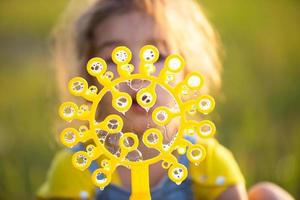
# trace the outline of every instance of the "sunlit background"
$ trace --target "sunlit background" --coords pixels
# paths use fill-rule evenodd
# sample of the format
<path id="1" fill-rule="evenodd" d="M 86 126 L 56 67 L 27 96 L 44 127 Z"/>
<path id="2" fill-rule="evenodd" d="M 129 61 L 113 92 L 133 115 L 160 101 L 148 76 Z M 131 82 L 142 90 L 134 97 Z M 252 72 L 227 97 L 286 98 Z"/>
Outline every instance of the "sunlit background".
<path id="1" fill-rule="evenodd" d="M 300 2 L 296 0 L 254 0 L 250 1 L 230 0 L 201 0 L 204 7 L 221 36 L 226 53 L 224 63 L 223 90 L 217 101 L 217 108 L 220 118 L 217 122 L 219 140 L 233 152 L 246 178 L 248 188 L 255 183 L 267 180 L 278 184 L 287 190 L 298 199 L 300 198 L 300 85 L 299 77 L 300 73 Z M 0 103 L 0 199 L 33 199 L 37 189 L 45 179 L 48 167 L 55 152 L 60 148 L 53 136 L 53 124 L 57 116 L 57 94 L 48 41 L 51 28 L 66 4 L 67 0 L 46 0 L 38 1 L 0 0 L 0 75 L 1 94 Z"/>

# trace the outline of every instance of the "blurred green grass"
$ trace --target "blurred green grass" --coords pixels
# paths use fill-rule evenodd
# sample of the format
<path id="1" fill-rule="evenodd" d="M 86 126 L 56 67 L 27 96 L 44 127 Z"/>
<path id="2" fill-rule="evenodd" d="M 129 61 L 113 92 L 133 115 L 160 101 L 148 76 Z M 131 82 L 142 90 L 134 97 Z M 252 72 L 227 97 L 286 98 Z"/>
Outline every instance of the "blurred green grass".
<path id="1" fill-rule="evenodd" d="M 291 0 L 240 1 L 236 0 L 217 1 L 213 0 L 201 0 L 210 18 L 214 23 L 220 33 L 226 52 L 224 61 L 223 94 L 218 99 L 217 110 L 221 117 L 217 123 L 218 127 L 218 136 L 222 144 L 231 149 L 237 159 L 246 178 L 248 187 L 257 182 L 265 180 L 272 181 L 280 185 L 293 194 L 296 198 L 300 198 L 300 151 L 299 147 L 300 133 L 300 94 L 299 87 L 300 61 L 299 54 L 300 50 L 299 1 Z M 0 83 L 2 90 L 0 101 L 0 199 L 34 199 L 34 193 L 43 181 L 52 158 L 58 147 L 54 139 L 52 131 L 53 123 L 56 117 L 57 95 L 53 69 L 50 58 L 48 42 L 48 34 L 67 1 L 63 0 L 51 1 L 47 0 L 41 1 L 28 0 L 23 2 L 15 0 L 1 0 L 0 5 Z"/>
<path id="2" fill-rule="evenodd" d="M 300 107 L 296 104 L 300 101 L 299 78 L 300 70 L 299 66 L 300 62 L 299 56 L 300 48 L 300 28 L 297 24 L 300 18 L 299 10 L 300 6 L 300 1 L 274 1 L 270 0 L 264 1 L 245 1 L 229 0 L 220 2 L 214 1 L 202 1 L 209 12 L 211 17 L 220 33 L 226 50 L 226 54 L 224 62 L 223 90 L 225 97 L 220 100 L 218 110 L 221 116 L 221 120 L 218 127 L 221 142 L 231 149 L 239 163 L 249 186 L 257 182 L 266 180 L 275 182 L 283 187 L 299 199 L 300 183 L 299 163 L 300 153 L 299 145 L 300 133 Z"/>

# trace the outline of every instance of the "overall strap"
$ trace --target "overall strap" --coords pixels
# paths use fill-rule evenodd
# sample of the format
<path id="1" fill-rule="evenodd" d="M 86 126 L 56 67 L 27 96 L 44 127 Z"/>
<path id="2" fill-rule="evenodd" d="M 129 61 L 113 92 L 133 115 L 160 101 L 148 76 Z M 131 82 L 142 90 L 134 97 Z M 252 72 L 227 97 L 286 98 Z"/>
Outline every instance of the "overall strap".
<path id="1" fill-rule="evenodd" d="M 95 161 L 92 161 L 88 169 L 91 174 L 93 174 L 94 171 L 99 168 L 99 167 L 98 163 L 94 160 Z M 71 149 L 72 152 L 85 151 L 85 149 L 82 143 L 79 143 L 79 144 L 75 146 L 72 148 Z M 101 188 L 95 187 L 96 189 L 96 195 L 98 195 L 103 191 L 99 189 Z"/>
<path id="2" fill-rule="evenodd" d="M 97 162 L 96 161 L 92 161 L 88 169 L 89 170 L 91 174 L 97 169 L 99 168 L 99 166 Z M 77 145 L 72 148 L 71 147 L 71 151 L 76 152 L 81 151 L 85 151 L 85 149 L 83 145 L 83 143 L 82 145 L 81 143 Z"/>
<path id="3" fill-rule="evenodd" d="M 180 163 L 184 165 L 188 168 L 189 168 L 189 165 L 190 163 L 185 153 L 184 155 L 180 156 L 179 161 Z M 193 144 L 195 144 L 197 139 L 196 136 L 185 136 L 185 139 L 189 141 Z"/>

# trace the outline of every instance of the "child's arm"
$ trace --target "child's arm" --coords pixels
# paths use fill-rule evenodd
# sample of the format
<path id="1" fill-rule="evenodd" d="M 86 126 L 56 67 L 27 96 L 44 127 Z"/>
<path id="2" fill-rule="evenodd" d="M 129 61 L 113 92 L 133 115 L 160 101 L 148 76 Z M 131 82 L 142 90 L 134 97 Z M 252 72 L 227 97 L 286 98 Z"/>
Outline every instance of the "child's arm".
<path id="1" fill-rule="evenodd" d="M 249 200 L 295 200 L 289 193 L 282 188 L 278 186 L 273 183 L 267 182 L 261 182 L 251 187 L 251 188 L 248 193 Z"/>
<path id="2" fill-rule="evenodd" d="M 218 198 L 217 200 L 225 200 L 230 199 L 235 200 L 242 200 L 246 199 L 253 200 L 294 200 L 294 199 L 289 193 L 278 186 L 272 183 L 266 182 L 261 183 L 257 184 L 250 189 L 249 193 L 247 193 L 247 192 L 244 185 L 239 185 L 230 187 L 223 192 Z"/>
<path id="3" fill-rule="evenodd" d="M 220 195 L 217 199 L 218 200 L 229 200 L 227 199 L 234 200 L 247 200 L 248 198 L 246 189 L 244 184 L 240 184 L 232 186 L 229 187 L 222 193 Z"/>

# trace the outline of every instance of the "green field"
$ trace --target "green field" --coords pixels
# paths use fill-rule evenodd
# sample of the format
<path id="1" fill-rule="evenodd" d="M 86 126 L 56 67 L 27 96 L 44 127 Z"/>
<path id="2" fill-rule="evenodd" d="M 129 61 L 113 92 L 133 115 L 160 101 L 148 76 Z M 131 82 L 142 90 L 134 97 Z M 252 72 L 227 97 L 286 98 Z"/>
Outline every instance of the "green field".
<path id="1" fill-rule="evenodd" d="M 300 83 L 299 79 L 300 71 L 300 28 L 299 24 L 300 16 L 300 2 L 296 0 L 254 0 L 250 1 L 228 0 L 224 1 L 208 0 L 202 0 L 205 9 L 221 36 L 226 53 L 224 60 L 223 86 L 222 93 L 217 99 L 217 109 L 216 120 L 219 140 L 233 152 L 246 178 L 248 187 L 260 181 L 268 180 L 280 185 L 293 194 L 296 198 L 300 199 L 300 98 Z M 56 150 L 60 148 L 53 136 L 53 124 L 57 117 L 57 93 L 48 45 L 49 32 L 66 4 L 66 0 L 21 1 L 15 0 L 1 0 L 0 5 L 0 84 L 2 88 L 0 103 L 0 199 L 33 199 L 35 192 L 44 180 L 51 160 Z"/>

